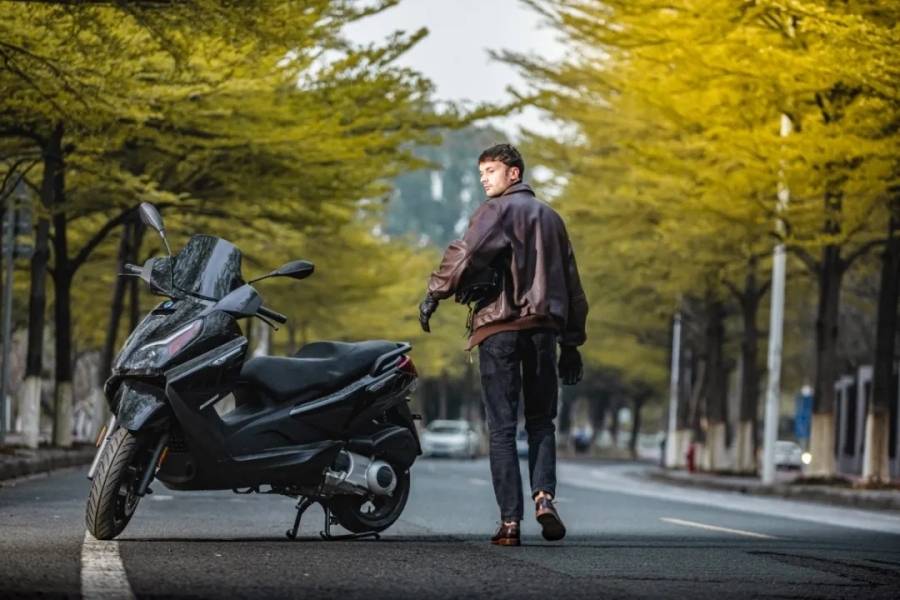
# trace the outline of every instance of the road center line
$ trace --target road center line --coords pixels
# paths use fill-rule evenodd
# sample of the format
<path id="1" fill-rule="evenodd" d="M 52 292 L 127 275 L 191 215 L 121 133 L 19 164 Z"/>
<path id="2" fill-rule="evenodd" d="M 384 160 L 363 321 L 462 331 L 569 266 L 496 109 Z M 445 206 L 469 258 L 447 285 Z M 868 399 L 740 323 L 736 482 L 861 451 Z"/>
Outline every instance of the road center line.
<path id="1" fill-rule="evenodd" d="M 672 524 L 698 528 L 703 529 L 734 534 L 739 535 L 763 539 L 778 539 L 777 537 L 753 532 L 716 526 L 673 518 L 668 518 L 664 517 L 659 520 Z"/>
<path id="2" fill-rule="evenodd" d="M 101 541 L 96 539 L 86 531 L 81 554 L 81 583 L 82 597 L 86 599 L 99 598 L 136 598 L 127 578 L 119 552 L 117 541 Z"/>

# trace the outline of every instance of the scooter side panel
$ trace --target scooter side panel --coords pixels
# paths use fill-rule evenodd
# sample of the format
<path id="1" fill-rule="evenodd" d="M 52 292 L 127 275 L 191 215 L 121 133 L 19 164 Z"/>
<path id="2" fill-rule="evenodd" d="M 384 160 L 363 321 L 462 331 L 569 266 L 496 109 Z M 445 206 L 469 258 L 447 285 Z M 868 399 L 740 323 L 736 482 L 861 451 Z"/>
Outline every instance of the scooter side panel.
<path id="1" fill-rule="evenodd" d="M 157 424 L 172 414 L 166 402 L 164 391 L 158 387 L 139 381 L 126 381 L 118 388 L 117 421 L 120 426 L 132 432 L 136 432 L 140 430 Z"/>
<path id="2" fill-rule="evenodd" d="M 324 430 L 333 435 L 345 437 L 366 429 L 371 420 L 397 404 L 405 401 L 406 394 L 413 380 L 411 376 L 393 371 L 374 377 L 368 376 L 338 391 L 324 397 L 295 404 L 289 414 L 299 421 Z"/>
<path id="3" fill-rule="evenodd" d="M 224 426 L 210 401 L 222 393 L 226 393 L 235 385 L 247 346 L 247 338 L 239 337 L 182 364 L 166 372 L 166 394 L 184 432 L 185 437 L 191 441 L 192 450 L 198 451 L 200 460 L 213 463 L 226 460 Z"/>
<path id="4" fill-rule="evenodd" d="M 169 489 L 186 490 L 230 489 L 266 485 L 294 486 L 299 485 L 316 485 L 321 478 L 322 470 L 333 463 L 344 443 L 332 441 L 324 441 L 278 449 L 273 451 L 236 457 L 226 463 L 211 464 L 198 460 L 196 455 L 188 453 L 171 453 L 156 475 Z"/>
<path id="5" fill-rule="evenodd" d="M 348 449 L 353 452 L 386 460 L 403 468 L 410 468 L 419 452 L 418 443 L 411 432 L 404 426 L 391 425 L 386 427 L 380 431 L 368 436 L 352 438 L 348 444 Z"/>

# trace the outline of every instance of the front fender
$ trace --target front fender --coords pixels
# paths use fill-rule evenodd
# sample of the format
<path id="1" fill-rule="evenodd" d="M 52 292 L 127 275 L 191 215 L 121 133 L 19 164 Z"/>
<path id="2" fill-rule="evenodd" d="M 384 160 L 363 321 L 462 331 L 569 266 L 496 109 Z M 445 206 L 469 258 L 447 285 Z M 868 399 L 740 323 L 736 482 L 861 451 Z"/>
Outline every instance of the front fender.
<path id="1" fill-rule="evenodd" d="M 133 432 L 154 427 L 170 418 L 171 412 L 164 390 L 146 383 L 137 381 L 125 381 L 120 386 L 117 392 L 117 419 L 119 426 Z"/>

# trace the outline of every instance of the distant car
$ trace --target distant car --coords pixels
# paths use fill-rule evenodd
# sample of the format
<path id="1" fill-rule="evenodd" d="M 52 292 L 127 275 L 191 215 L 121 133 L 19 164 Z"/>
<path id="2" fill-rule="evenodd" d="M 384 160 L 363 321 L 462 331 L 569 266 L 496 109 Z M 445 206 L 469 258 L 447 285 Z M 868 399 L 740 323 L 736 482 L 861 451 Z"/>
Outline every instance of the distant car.
<path id="1" fill-rule="evenodd" d="M 480 447 L 480 437 L 467 420 L 434 420 L 427 426 L 421 437 L 421 444 L 424 456 L 441 456 L 474 458 L 478 456 Z"/>
<path id="2" fill-rule="evenodd" d="M 801 470 L 804 463 L 802 448 L 796 443 L 792 441 L 778 440 L 775 444 L 774 452 L 775 456 L 774 460 L 776 469 L 795 470 Z"/>

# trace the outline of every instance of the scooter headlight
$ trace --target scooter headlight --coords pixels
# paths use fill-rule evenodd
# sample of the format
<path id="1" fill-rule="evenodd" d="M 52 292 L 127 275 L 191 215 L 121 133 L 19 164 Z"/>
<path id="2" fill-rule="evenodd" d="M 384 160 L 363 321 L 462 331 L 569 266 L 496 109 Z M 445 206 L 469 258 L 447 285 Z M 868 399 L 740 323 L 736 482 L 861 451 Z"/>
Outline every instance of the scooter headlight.
<path id="1" fill-rule="evenodd" d="M 198 319 L 179 329 L 170 335 L 163 339 L 149 343 L 140 348 L 140 352 L 147 352 L 149 356 L 157 363 L 167 360 L 175 355 L 200 334 L 202 330 L 202 320 Z"/>

